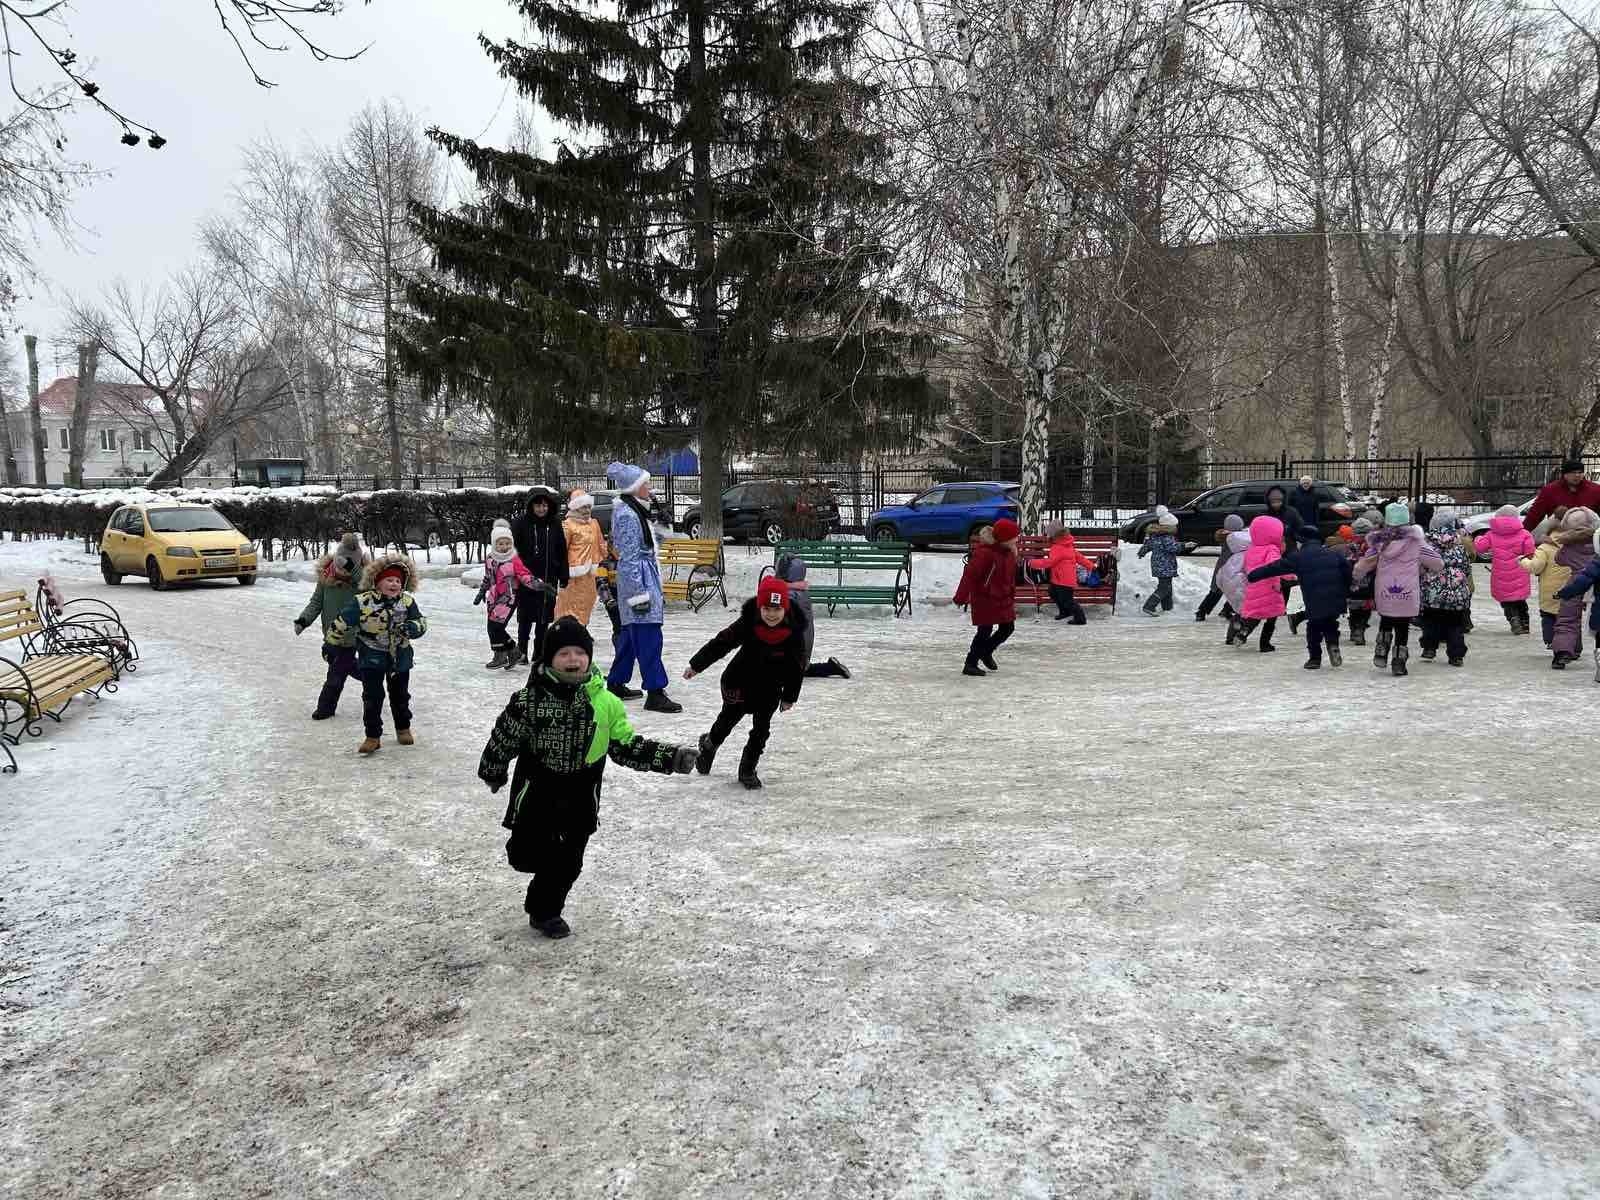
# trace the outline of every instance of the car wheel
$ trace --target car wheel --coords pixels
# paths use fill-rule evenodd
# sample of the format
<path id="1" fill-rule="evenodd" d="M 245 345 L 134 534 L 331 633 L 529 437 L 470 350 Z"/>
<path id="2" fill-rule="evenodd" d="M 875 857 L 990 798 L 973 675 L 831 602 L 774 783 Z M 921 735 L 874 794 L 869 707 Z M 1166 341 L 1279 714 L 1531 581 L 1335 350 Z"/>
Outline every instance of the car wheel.
<path id="1" fill-rule="evenodd" d="M 254 586 L 257 576 L 253 574 L 244 574 L 237 577 L 239 582 L 243 586 Z"/>
<path id="2" fill-rule="evenodd" d="M 685 531 L 688 537 L 694 540 L 700 540 L 703 536 L 703 527 L 700 518 L 696 516 L 686 522 Z"/>
<path id="3" fill-rule="evenodd" d="M 162 575 L 158 560 L 152 556 L 147 558 L 146 565 L 146 575 L 152 590 L 157 591 L 164 591 L 168 586 Z"/>
<path id="4" fill-rule="evenodd" d="M 776 546 L 785 540 L 786 532 L 782 524 L 776 521 L 768 521 L 763 524 L 763 536 L 766 542 L 770 545 Z"/>
<path id="5" fill-rule="evenodd" d="M 885 543 L 899 541 L 898 533 L 894 526 L 884 524 L 874 527 L 871 534 L 871 541 Z"/>
<path id="6" fill-rule="evenodd" d="M 122 574 L 114 570 L 112 562 L 107 554 L 102 553 L 100 564 L 103 578 L 106 583 L 113 586 L 120 585 L 123 578 Z"/>

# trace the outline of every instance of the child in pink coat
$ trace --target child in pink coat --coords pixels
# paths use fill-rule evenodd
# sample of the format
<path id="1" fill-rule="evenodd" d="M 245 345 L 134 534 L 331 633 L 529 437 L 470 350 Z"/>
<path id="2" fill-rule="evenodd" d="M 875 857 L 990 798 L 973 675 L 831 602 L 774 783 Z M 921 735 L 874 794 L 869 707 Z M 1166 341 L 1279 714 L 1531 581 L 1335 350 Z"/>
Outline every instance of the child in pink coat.
<path id="1" fill-rule="evenodd" d="M 1246 583 L 1243 603 L 1240 642 L 1260 623 L 1262 630 L 1257 649 L 1263 653 L 1273 652 L 1276 648 L 1272 643 L 1277 618 L 1286 614 L 1286 602 L 1278 576 Z M 1253 571 L 1282 557 L 1283 522 L 1272 516 L 1261 516 L 1254 519 L 1249 526 L 1250 547 L 1244 552 L 1242 572 L 1247 577 Z"/>
<path id="2" fill-rule="evenodd" d="M 1500 508 L 1490 522 L 1489 531 L 1475 540 L 1474 548 L 1478 556 L 1491 558 L 1491 595 L 1501 606 L 1513 635 L 1527 635 L 1530 631 L 1529 597 L 1532 589 L 1530 575 L 1520 567 L 1520 561 L 1535 554 L 1535 545 L 1532 535 L 1525 530 L 1515 507 L 1508 504 Z"/>
<path id="3" fill-rule="evenodd" d="M 508 620 L 516 612 L 517 585 L 531 586 L 534 577 L 515 552 L 513 531 L 504 519 L 496 522 L 491 534 L 489 550 L 485 557 L 483 580 L 473 604 L 488 603 L 487 630 L 494 656 L 485 666 L 489 669 L 509 669 L 518 662 L 514 644 L 507 630 Z"/>

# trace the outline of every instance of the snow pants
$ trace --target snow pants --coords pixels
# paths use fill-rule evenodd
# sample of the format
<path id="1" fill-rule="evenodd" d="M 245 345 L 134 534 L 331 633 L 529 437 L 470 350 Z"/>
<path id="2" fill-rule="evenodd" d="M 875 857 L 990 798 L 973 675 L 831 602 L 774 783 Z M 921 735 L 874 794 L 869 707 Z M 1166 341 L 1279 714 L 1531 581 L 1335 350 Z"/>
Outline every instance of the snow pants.
<path id="1" fill-rule="evenodd" d="M 1353 640 L 1360 644 L 1364 643 L 1365 633 L 1370 625 L 1373 609 L 1352 606 L 1348 611 L 1348 621 Z"/>
<path id="2" fill-rule="evenodd" d="M 1546 649 L 1552 649 L 1557 616 L 1556 614 L 1540 611 L 1542 639 Z"/>
<path id="3" fill-rule="evenodd" d="M 607 678 L 609 684 L 619 687 L 627 685 L 631 679 L 637 662 L 645 691 L 660 691 L 668 687 L 668 677 L 662 660 L 663 646 L 663 626 L 659 624 L 636 624 L 621 625 L 615 648 L 616 656 Z"/>
<path id="4" fill-rule="evenodd" d="M 545 921 L 560 915 L 572 887 L 582 871 L 584 854 L 590 833 L 568 829 L 545 829 L 523 835 L 519 840 L 519 851 L 523 863 L 532 869 L 533 876 L 528 885 L 524 903 L 525 911 L 536 921 Z"/>
<path id="5" fill-rule="evenodd" d="M 363 690 L 364 732 L 368 738 L 381 738 L 384 730 L 383 715 L 386 687 L 396 732 L 411 729 L 412 716 L 409 691 L 409 672 L 388 672 L 380 668 L 367 668 L 360 672 Z"/>
<path id="6" fill-rule="evenodd" d="M 492 648 L 498 650 L 511 648 L 512 641 L 508 631 L 508 621 L 496 621 L 490 618 L 487 622 L 487 629 L 489 641 Z"/>
<path id="7" fill-rule="evenodd" d="M 724 699 L 723 706 L 707 735 L 714 747 L 720 747 L 732 733 L 744 716 L 749 715 L 751 719 L 751 730 L 740 761 L 739 772 L 740 777 L 754 774 L 770 736 L 771 721 L 778 708 L 778 699 L 774 697 L 768 700 L 759 700 L 753 703 Z"/>
<path id="8" fill-rule="evenodd" d="M 315 717 L 324 718 L 334 715 L 346 681 L 357 673 L 357 655 L 353 649 L 345 649 L 325 645 L 323 654 L 327 664 L 327 673 L 314 712 Z"/>
<path id="9" fill-rule="evenodd" d="M 1208 616 L 1223 599 L 1223 592 L 1213 583 L 1207 594 L 1198 607 L 1196 613 L 1197 617 L 1202 619 Z"/>
<path id="10" fill-rule="evenodd" d="M 1339 618 L 1335 616 L 1326 618 L 1311 618 L 1306 621 L 1306 637 L 1309 661 L 1320 663 L 1324 645 L 1330 652 L 1338 649 L 1340 636 Z"/>
<path id="11" fill-rule="evenodd" d="M 1058 609 L 1057 620 L 1071 619 L 1072 623 L 1080 625 L 1087 623 L 1085 612 L 1075 599 L 1075 589 L 1064 585 L 1050 584 L 1049 591 L 1052 599 Z"/>
<path id="12" fill-rule="evenodd" d="M 1445 645 L 1448 660 L 1455 661 L 1463 659 L 1467 651 L 1465 636 L 1466 610 L 1423 608 L 1420 618 L 1422 631 L 1419 640 L 1419 648 L 1425 654 L 1436 652 L 1440 645 Z"/>
<path id="13" fill-rule="evenodd" d="M 1158 606 L 1164 611 L 1170 612 L 1174 609 L 1173 586 L 1173 581 L 1171 577 L 1162 577 L 1157 579 L 1156 586 L 1154 590 L 1143 606 L 1145 612 L 1152 614 L 1157 611 Z"/>
<path id="14" fill-rule="evenodd" d="M 545 633 L 553 617 L 555 605 L 554 594 L 549 591 L 538 591 L 519 585 L 516 591 L 516 604 L 518 627 L 517 645 L 519 652 L 533 660 L 541 653 Z M 528 655 L 531 631 L 534 636 L 534 654 Z"/>
<path id="15" fill-rule="evenodd" d="M 1501 608 L 1513 633 L 1526 633 L 1531 629 L 1529 607 L 1527 600 L 1501 602 Z"/>
<path id="16" fill-rule="evenodd" d="M 1407 617 L 1396 617 L 1380 616 L 1380 635 L 1387 634 L 1392 635 L 1392 648 L 1405 649 L 1408 645 L 1412 619 Z"/>
<path id="17" fill-rule="evenodd" d="M 967 665 L 972 666 L 978 665 L 980 661 L 991 657 L 996 649 L 1013 635 L 1015 627 L 1014 622 L 1006 622 L 997 626 L 991 625 L 979 625 L 970 645 L 967 657 Z"/>
<path id="18" fill-rule="evenodd" d="M 1560 612 L 1556 617 L 1551 647 L 1556 653 L 1568 655 L 1574 659 L 1582 655 L 1582 633 L 1585 610 L 1585 599 L 1580 597 L 1562 601 Z"/>
<path id="19" fill-rule="evenodd" d="M 1258 641 L 1258 649 L 1265 650 L 1272 648 L 1272 638 L 1276 629 L 1277 617 L 1267 618 L 1264 622 L 1258 618 L 1248 618 L 1241 620 L 1238 624 L 1238 633 L 1237 640 L 1242 646 L 1259 624 L 1261 628 L 1261 635 Z"/>

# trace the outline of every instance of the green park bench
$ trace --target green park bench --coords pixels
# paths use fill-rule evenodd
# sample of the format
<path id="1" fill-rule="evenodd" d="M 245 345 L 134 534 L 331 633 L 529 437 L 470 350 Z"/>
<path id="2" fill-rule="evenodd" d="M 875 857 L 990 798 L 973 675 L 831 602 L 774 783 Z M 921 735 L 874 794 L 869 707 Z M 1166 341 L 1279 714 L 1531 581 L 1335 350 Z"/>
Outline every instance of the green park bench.
<path id="1" fill-rule="evenodd" d="M 826 606 L 829 616 L 840 606 L 892 605 L 896 616 L 911 613 L 911 545 L 898 542 L 812 541 L 788 541 L 775 546 L 774 565 L 764 569 L 763 574 L 774 569 L 776 562 L 786 555 L 797 557 L 806 563 L 809 594 L 815 607 Z M 846 581 L 846 573 L 875 574 L 884 577 L 884 582 Z M 889 571 L 894 573 L 893 583 L 886 581 Z"/>

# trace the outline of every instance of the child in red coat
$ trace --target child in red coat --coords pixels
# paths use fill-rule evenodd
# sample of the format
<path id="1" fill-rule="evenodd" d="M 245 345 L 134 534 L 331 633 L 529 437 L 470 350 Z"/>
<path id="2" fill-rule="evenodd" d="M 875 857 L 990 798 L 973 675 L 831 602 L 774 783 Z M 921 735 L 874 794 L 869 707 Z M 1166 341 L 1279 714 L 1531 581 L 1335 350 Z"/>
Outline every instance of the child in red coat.
<path id="1" fill-rule="evenodd" d="M 971 620 L 977 631 L 970 644 L 963 671 L 964 675 L 981 677 L 998 668 L 993 656 L 996 649 L 1012 635 L 1015 625 L 1016 542 L 1020 535 L 1020 527 L 1008 518 L 1002 518 L 993 525 L 981 529 L 953 600 L 959 606 L 971 605 Z"/>

